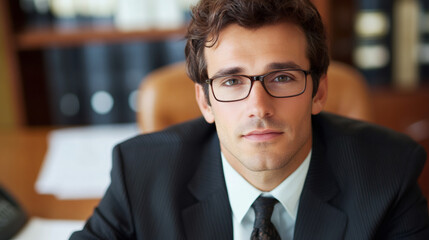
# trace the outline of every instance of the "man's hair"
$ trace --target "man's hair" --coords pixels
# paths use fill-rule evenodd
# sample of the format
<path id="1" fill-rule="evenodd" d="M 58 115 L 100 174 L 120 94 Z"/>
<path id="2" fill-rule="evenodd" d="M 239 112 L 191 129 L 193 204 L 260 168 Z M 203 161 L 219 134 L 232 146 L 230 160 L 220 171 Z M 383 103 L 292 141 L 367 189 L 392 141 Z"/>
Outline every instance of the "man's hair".
<path id="1" fill-rule="evenodd" d="M 310 69 L 313 82 L 313 96 L 316 94 L 321 76 L 326 73 L 329 65 L 329 58 L 324 27 L 320 16 L 314 5 L 308 0 L 201 0 L 192 10 L 192 18 L 189 25 L 186 37 L 187 41 L 185 50 L 187 67 L 187 72 L 192 81 L 203 85 L 208 100 L 208 85 L 203 83 L 208 79 L 207 65 L 204 53 L 205 47 L 211 47 L 215 45 L 222 30 L 229 25 L 235 23 L 242 27 L 250 29 L 255 29 L 269 24 L 273 24 L 284 21 L 293 23 L 297 25 L 302 29 L 306 36 L 307 44 L 306 55 L 310 62 Z"/>

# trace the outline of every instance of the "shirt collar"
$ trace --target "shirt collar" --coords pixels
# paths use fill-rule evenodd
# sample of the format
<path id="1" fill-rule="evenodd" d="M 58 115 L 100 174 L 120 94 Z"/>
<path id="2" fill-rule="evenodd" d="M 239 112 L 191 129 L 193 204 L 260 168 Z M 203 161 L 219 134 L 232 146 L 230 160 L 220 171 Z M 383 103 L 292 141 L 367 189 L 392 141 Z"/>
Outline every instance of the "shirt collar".
<path id="1" fill-rule="evenodd" d="M 221 155 L 227 190 L 233 215 L 235 217 L 241 222 L 253 203 L 259 195 L 263 194 L 266 195 L 271 195 L 277 199 L 286 210 L 289 215 L 294 219 L 296 219 L 298 208 L 298 204 L 308 170 L 312 151 L 310 151 L 303 163 L 288 177 L 283 182 L 270 192 L 266 193 L 262 192 L 254 187 L 249 183 L 237 172 L 231 166 L 222 153 Z"/>

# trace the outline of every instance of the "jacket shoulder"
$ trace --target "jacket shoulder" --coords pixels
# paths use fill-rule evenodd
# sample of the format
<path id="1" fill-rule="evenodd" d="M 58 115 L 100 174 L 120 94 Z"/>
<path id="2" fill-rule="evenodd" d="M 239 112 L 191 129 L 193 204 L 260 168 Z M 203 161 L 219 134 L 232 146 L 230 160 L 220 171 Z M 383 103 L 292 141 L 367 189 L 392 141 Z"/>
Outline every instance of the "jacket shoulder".
<path id="1" fill-rule="evenodd" d="M 413 176 L 412 178 L 417 178 L 424 165 L 426 157 L 426 153 L 423 147 L 406 135 L 387 128 L 366 122 L 350 119 L 327 113 L 323 113 L 313 117 L 313 128 L 325 150 L 328 162 L 339 179 L 358 179 L 363 182 L 368 181 L 373 184 L 378 183 L 400 185 L 402 180 L 408 175 Z"/>
<path id="2" fill-rule="evenodd" d="M 200 118 L 177 125 L 171 127 L 162 131 L 148 134 L 142 134 L 127 140 L 115 146 L 113 153 L 114 163 L 121 164 L 125 171 L 132 172 L 139 174 L 136 169 L 146 172 L 164 172 L 167 174 L 178 169 L 181 169 L 181 165 L 188 165 L 196 166 L 206 148 L 210 147 L 210 143 L 215 137 L 215 127 L 205 122 L 204 118 Z"/>
<path id="3" fill-rule="evenodd" d="M 318 131 L 326 138 L 330 140 L 340 140 L 345 141 L 349 140 L 358 141 L 362 147 L 365 146 L 373 146 L 380 149 L 389 148 L 393 151 L 396 150 L 391 148 L 393 146 L 408 148 L 409 147 L 417 147 L 419 143 L 417 143 L 407 135 L 382 126 L 367 122 L 348 118 L 329 113 L 323 113 L 313 117 L 313 126 Z M 378 143 L 375 145 L 372 143 Z"/>
<path id="4" fill-rule="evenodd" d="M 153 146 L 159 145 L 168 146 L 165 144 L 171 144 L 189 142 L 202 141 L 200 140 L 206 138 L 214 133 L 215 129 L 211 124 L 208 124 L 202 117 L 196 119 L 172 126 L 163 130 L 157 132 L 145 134 L 144 133 L 129 139 L 119 144 L 120 147 L 125 149 L 132 148 L 136 145 Z"/>

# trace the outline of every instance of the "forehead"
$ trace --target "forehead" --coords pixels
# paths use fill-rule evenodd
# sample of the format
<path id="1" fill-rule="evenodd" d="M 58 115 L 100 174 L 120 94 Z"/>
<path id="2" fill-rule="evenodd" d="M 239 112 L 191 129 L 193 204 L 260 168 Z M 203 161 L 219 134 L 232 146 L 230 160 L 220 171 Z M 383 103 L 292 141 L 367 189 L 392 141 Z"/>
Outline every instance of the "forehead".
<path id="1" fill-rule="evenodd" d="M 300 27 L 290 22 L 279 23 L 267 25 L 254 29 L 244 28 L 236 24 L 229 25 L 220 32 L 219 37 L 215 45 L 205 48 L 205 55 L 209 77 L 215 73 L 226 68 L 241 68 L 243 74 L 260 74 L 272 69 L 273 63 L 292 63 L 304 69 L 309 69 L 309 61 L 306 54 L 307 44 L 306 38 L 304 33 Z"/>

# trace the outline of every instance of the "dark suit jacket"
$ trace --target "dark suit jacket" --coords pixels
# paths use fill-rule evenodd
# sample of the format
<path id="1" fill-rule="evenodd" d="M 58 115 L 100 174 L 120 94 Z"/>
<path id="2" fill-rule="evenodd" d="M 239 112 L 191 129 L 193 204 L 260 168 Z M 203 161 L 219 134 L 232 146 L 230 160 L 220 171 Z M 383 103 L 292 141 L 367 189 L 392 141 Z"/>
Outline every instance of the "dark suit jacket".
<path id="1" fill-rule="evenodd" d="M 405 136 L 386 129 L 328 114 L 323 113 L 313 117 L 313 152 L 308 173 L 300 200 L 295 229 L 295 239 L 429 239 L 429 221 L 426 201 L 422 195 L 416 181 L 427 157 L 423 148 Z M 104 197 L 83 230 L 72 235 L 72 239 L 232 239 L 232 217 L 221 163 L 219 142 L 214 126 L 208 124 L 201 118 L 157 133 L 138 136 L 116 146 L 113 152 L 112 182 Z"/>

